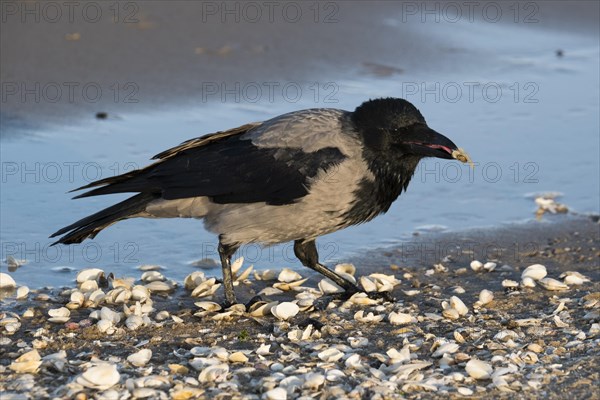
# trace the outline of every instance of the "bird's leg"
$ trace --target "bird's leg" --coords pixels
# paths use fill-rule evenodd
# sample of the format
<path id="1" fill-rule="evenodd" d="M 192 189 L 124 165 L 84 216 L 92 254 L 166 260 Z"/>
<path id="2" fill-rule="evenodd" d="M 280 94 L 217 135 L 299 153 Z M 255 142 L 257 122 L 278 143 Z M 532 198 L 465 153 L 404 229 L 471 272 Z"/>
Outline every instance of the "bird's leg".
<path id="1" fill-rule="evenodd" d="M 222 266 L 223 283 L 224 287 L 226 301 L 224 309 L 236 303 L 236 298 L 233 286 L 233 280 L 231 266 L 231 258 L 239 246 L 233 245 L 224 244 L 220 237 L 218 249 Z"/>
<path id="2" fill-rule="evenodd" d="M 346 299 L 358 292 L 364 292 L 359 287 L 326 267 L 318 262 L 318 255 L 315 240 L 306 241 L 296 240 L 294 244 L 294 251 L 296 256 L 302 263 L 304 265 L 320 273 L 331 280 L 346 291 L 345 292 L 331 297 L 338 297 L 342 299 Z M 371 298 L 376 299 L 381 299 L 392 302 L 395 300 L 389 292 L 365 292 Z"/>
<path id="3" fill-rule="evenodd" d="M 297 258 L 301 261 L 303 265 L 316 271 L 328 278 L 347 292 L 351 294 L 361 291 L 357 286 L 318 262 L 318 255 L 315 240 L 306 241 L 296 240 L 294 244 L 294 252 Z"/>

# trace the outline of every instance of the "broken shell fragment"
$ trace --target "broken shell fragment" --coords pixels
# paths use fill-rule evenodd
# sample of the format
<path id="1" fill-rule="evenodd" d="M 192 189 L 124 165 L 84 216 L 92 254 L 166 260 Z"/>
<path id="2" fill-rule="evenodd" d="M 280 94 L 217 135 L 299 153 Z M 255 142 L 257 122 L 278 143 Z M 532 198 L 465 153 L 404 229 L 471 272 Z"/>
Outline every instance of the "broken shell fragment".
<path id="1" fill-rule="evenodd" d="M 10 364 L 10 369 L 18 373 L 36 373 L 42 363 L 40 355 L 37 350 L 32 350 L 23 354 L 15 360 Z"/>
<path id="2" fill-rule="evenodd" d="M 547 290 L 552 291 L 562 291 L 569 290 L 569 289 L 568 285 L 555 279 L 546 277 L 548 278 L 546 278 L 540 279 L 539 282 L 540 286 L 541 286 Z"/>
<path id="3" fill-rule="evenodd" d="M 127 361 L 128 361 L 133 365 L 138 367 L 142 367 L 146 365 L 150 360 L 152 355 L 152 351 L 149 349 L 143 349 L 139 351 L 135 353 L 134 353 L 127 357 Z"/>
<path id="4" fill-rule="evenodd" d="M 452 153 L 452 157 L 457 160 L 463 163 L 469 163 L 470 167 L 474 170 L 474 164 L 469 155 L 462 148 L 458 148 L 458 149 L 453 151 Z"/>

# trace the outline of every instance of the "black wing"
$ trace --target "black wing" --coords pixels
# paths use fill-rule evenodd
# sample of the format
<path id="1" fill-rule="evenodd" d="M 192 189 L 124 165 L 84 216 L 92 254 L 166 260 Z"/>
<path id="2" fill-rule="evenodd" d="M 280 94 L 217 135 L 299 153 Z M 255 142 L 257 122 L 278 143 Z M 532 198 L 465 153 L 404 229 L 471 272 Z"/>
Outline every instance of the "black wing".
<path id="1" fill-rule="evenodd" d="M 208 196 L 215 203 L 241 203 L 264 202 L 275 205 L 288 204 L 306 195 L 311 178 L 315 177 L 320 170 L 326 170 L 346 158 L 337 147 L 325 147 L 313 152 L 305 152 L 301 148 L 283 147 L 259 147 L 243 137 L 238 130 L 237 134 L 221 136 L 218 140 L 195 139 L 195 141 L 205 141 L 198 145 L 192 140 L 158 156 L 163 159 L 143 169 L 93 183 L 82 188 L 106 185 L 84 193 L 78 197 L 127 192 L 152 193 L 169 200 L 202 196 Z"/>

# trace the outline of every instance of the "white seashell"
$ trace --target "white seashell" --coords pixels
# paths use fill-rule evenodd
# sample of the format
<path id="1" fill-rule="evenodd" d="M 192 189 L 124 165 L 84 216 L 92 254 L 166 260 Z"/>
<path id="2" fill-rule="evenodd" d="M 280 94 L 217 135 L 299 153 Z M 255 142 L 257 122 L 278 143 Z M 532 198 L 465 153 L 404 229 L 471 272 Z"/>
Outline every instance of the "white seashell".
<path id="1" fill-rule="evenodd" d="M 526 277 L 529 277 L 537 281 L 547 276 L 547 271 L 545 266 L 540 264 L 534 264 L 529 266 L 522 272 L 521 277 L 522 279 Z"/>
<path id="2" fill-rule="evenodd" d="M 560 278 L 563 278 L 565 284 L 570 285 L 581 285 L 587 282 L 590 282 L 590 279 L 584 275 L 578 272 L 574 271 L 567 271 L 560 275 Z"/>
<path id="3" fill-rule="evenodd" d="M 22 317 L 25 318 L 30 318 L 34 317 L 35 313 L 34 309 L 33 308 L 29 308 L 23 313 Z"/>
<path id="4" fill-rule="evenodd" d="M 460 314 L 456 309 L 449 307 L 447 308 L 446 308 L 442 311 L 442 315 L 446 318 L 451 320 L 455 320 L 459 318 L 460 318 Z"/>
<path id="5" fill-rule="evenodd" d="M 83 386 L 94 389 L 101 390 L 105 390 L 113 386 L 118 383 L 120 379 L 120 375 L 115 364 L 101 364 L 88 369 L 82 374 L 76 378 L 76 382 Z"/>
<path id="6" fill-rule="evenodd" d="M 487 262 L 483 265 L 483 269 L 484 269 L 489 272 L 491 272 L 495 270 L 497 266 L 497 263 L 493 262 Z"/>
<path id="7" fill-rule="evenodd" d="M 248 358 L 243 352 L 235 352 L 230 355 L 229 354 L 228 360 L 233 363 L 243 363 L 248 362 L 249 359 Z"/>
<path id="8" fill-rule="evenodd" d="M 102 307 L 100 311 L 100 319 L 103 320 L 110 321 L 110 322 L 115 324 L 119 322 L 121 318 L 121 317 L 120 313 L 114 311 L 109 308 L 105 307 Z"/>
<path id="9" fill-rule="evenodd" d="M 137 329 L 142 326 L 144 322 L 142 317 L 138 315 L 131 315 L 126 319 L 125 324 L 128 329 L 133 331 Z"/>
<path id="10" fill-rule="evenodd" d="M 216 278 L 212 278 L 204 281 L 195 288 L 193 290 L 191 294 L 192 297 L 199 297 L 199 298 L 212 296 L 222 284 L 216 283 Z"/>
<path id="11" fill-rule="evenodd" d="M 464 396 L 470 396 L 474 393 L 473 390 L 470 389 L 466 387 L 459 387 L 457 390 L 458 393 Z"/>
<path id="12" fill-rule="evenodd" d="M 335 362 L 342 358 L 345 354 L 338 349 L 336 348 L 328 348 L 318 353 L 318 357 L 323 361 L 328 362 Z"/>
<path id="13" fill-rule="evenodd" d="M 206 311 L 215 312 L 220 310 L 223 308 L 218 303 L 207 301 L 203 301 L 194 303 L 197 307 L 201 308 Z"/>
<path id="14" fill-rule="evenodd" d="M 536 286 L 535 280 L 531 277 L 529 276 L 527 276 L 521 280 L 521 284 L 523 287 L 532 288 Z"/>
<path id="15" fill-rule="evenodd" d="M 569 290 L 569 286 L 564 283 L 552 278 L 544 278 L 539 280 L 539 282 L 540 286 L 541 286 L 547 290 L 552 291 L 562 291 Z"/>
<path id="16" fill-rule="evenodd" d="M 459 350 L 459 345 L 455 343 L 444 343 L 437 348 L 432 355 L 432 357 L 437 358 L 441 357 L 445 354 L 452 354 Z"/>
<path id="17" fill-rule="evenodd" d="M 518 282 L 508 279 L 506 279 L 502 281 L 502 286 L 505 288 L 516 288 L 519 286 Z"/>
<path id="18" fill-rule="evenodd" d="M 295 281 L 302 279 L 302 276 L 298 273 L 290 269 L 286 268 L 279 273 L 278 277 L 278 281 L 287 283 Z"/>
<path id="19" fill-rule="evenodd" d="M 373 292 L 377 291 L 377 285 L 372 280 L 365 276 L 361 276 L 359 280 L 361 285 L 366 292 Z"/>
<path id="20" fill-rule="evenodd" d="M 227 376 L 229 372 L 229 365 L 222 363 L 208 366 L 201 371 L 199 375 L 198 380 L 203 383 L 214 382 L 223 382 L 227 380 Z"/>
<path id="21" fill-rule="evenodd" d="M 341 293 L 345 290 L 339 286 L 329 279 L 327 278 L 326 278 L 321 280 L 318 284 L 318 286 L 322 293 L 325 294 Z"/>
<path id="22" fill-rule="evenodd" d="M 26 286 L 21 286 L 17 288 L 16 295 L 16 299 L 20 300 L 25 299 L 26 299 L 30 291 L 30 289 Z"/>
<path id="23" fill-rule="evenodd" d="M 93 304 L 97 305 L 101 304 L 104 300 L 105 298 L 105 294 L 101 289 L 97 289 L 89 294 L 88 300 L 92 302 Z"/>
<path id="24" fill-rule="evenodd" d="M 369 342 L 368 338 L 361 337 L 355 338 L 357 337 L 349 337 L 348 340 L 352 348 L 356 348 L 363 347 L 367 346 Z"/>
<path id="25" fill-rule="evenodd" d="M 146 365 L 150 360 L 152 356 L 152 351 L 149 349 L 142 349 L 137 352 L 132 354 L 127 357 L 127 361 L 131 363 L 133 365 L 138 367 L 142 367 Z"/>
<path id="26" fill-rule="evenodd" d="M 361 369 L 363 366 L 361 359 L 361 356 L 358 354 L 352 354 L 351 356 L 346 359 L 345 364 L 346 367 L 352 369 Z"/>
<path id="27" fill-rule="evenodd" d="M 308 278 L 303 279 L 292 282 L 287 283 L 285 282 L 278 282 L 273 284 L 273 287 L 280 290 L 285 291 L 296 290 L 294 289 L 298 287 L 308 280 Z"/>
<path id="28" fill-rule="evenodd" d="M 466 292 L 464 288 L 460 286 L 458 286 L 453 289 L 454 294 L 455 293 L 460 294 L 464 294 Z"/>
<path id="29" fill-rule="evenodd" d="M 76 280 L 78 284 L 80 284 L 84 282 L 89 280 L 96 281 L 102 276 L 104 275 L 104 271 L 100 269 L 96 268 L 91 268 L 89 269 L 84 269 L 80 271 L 77 275 Z"/>
<path id="30" fill-rule="evenodd" d="M 200 271 L 195 271 L 185 277 L 184 282 L 184 286 L 186 290 L 192 290 L 198 286 L 201 283 L 206 280 L 204 272 Z"/>
<path id="31" fill-rule="evenodd" d="M 251 306 L 251 308 L 249 312 L 250 315 L 256 317 L 260 317 L 268 315 L 272 315 L 271 313 L 271 309 L 279 303 L 277 302 L 269 302 L 271 303 L 263 302 L 257 302 Z"/>
<path id="32" fill-rule="evenodd" d="M 85 296 L 82 292 L 75 290 L 77 291 L 72 292 L 70 296 L 70 302 L 77 304 L 78 304 L 81 306 L 85 300 Z"/>
<path id="33" fill-rule="evenodd" d="M 461 316 L 463 316 L 467 314 L 469 310 L 468 308 L 461 299 L 456 296 L 452 296 L 449 303 L 451 308 L 452 308 L 456 309 Z"/>
<path id="34" fill-rule="evenodd" d="M 299 308 L 297 304 L 289 302 L 282 302 L 276 306 L 272 307 L 270 311 L 277 318 L 281 320 L 286 320 L 295 316 L 299 312 Z"/>
<path id="35" fill-rule="evenodd" d="M 402 325 L 411 323 L 417 321 L 410 314 L 406 313 L 397 313 L 392 311 L 388 316 L 388 318 L 389 322 L 393 325 Z"/>
<path id="36" fill-rule="evenodd" d="M 254 275 L 256 280 L 261 281 L 272 281 L 277 279 L 279 272 L 274 270 L 266 269 L 268 270 L 258 271 L 254 271 Z"/>
<path id="37" fill-rule="evenodd" d="M 325 381 L 325 377 L 323 374 L 319 373 L 307 373 L 304 377 L 305 380 L 303 386 L 309 389 L 313 390 L 317 390 L 319 387 L 323 385 Z"/>
<path id="38" fill-rule="evenodd" d="M 109 320 L 106 320 L 102 319 L 101 321 L 100 319 L 96 325 L 96 326 L 99 331 L 103 333 L 107 332 L 113 328 L 114 327 L 113 323 Z"/>
<path id="39" fill-rule="evenodd" d="M 231 270 L 233 274 L 235 274 L 240 270 L 242 266 L 244 261 L 244 257 L 243 256 L 238 258 L 231 263 Z"/>
<path id="40" fill-rule="evenodd" d="M 272 287 L 265 287 L 265 288 L 261 290 L 258 294 L 259 295 L 269 296 L 276 295 L 283 293 L 283 291 L 279 289 Z"/>
<path id="41" fill-rule="evenodd" d="M 361 305 L 374 305 L 379 303 L 379 301 L 375 299 L 372 299 L 368 297 L 367 293 L 362 292 L 358 292 L 351 296 L 348 300 L 350 302 L 354 304 Z"/>
<path id="42" fill-rule="evenodd" d="M 270 354 L 270 349 L 271 345 L 269 344 L 263 344 L 256 350 L 256 354 L 262 356 Z"/>
<path id="43" fill-rule="evenodd" d="M 473 260 L 470 264 L 470 268 L 474 271 L 476 272 L 482 269 L 484 265 L 484 264 L 477 260 Z"/>
<path id="44" fill-rule="evenodd" d="M 408 346 L 405 346 L 399 351 L 393 348 L 388 350 L 386 353 L 390 359 L 390 364 L 403 363 L 410 361 L 411 357 L 410 355 L 410 351 Z"/>
<path id="45" fill-rule="evenodd" d="M 18 373 L 36 373 L 42 363 L 40 355 L 37 350 L 34 349 L 21 355 L 10 364 L 10 369 Z"/>
<path id="46" fill-rule="evenodd" d="M 145 285 L 146 288 L 151 292 L 169 292 L 173 290 L 174 290 L 175 286 L 169 282 L 164 281 L 160 281 L 156 280 L 158 281 L 153 281 Z"/>
<path id="47" fill-rule="evenodd" d="M 339 274 L 344 273 L 353 276 L 355 275 L 356 269 L 354 265 L 349 263 L 343 263 L 341 264 L 337 264 L 334 269 L 335 272 Z"/>
<path id="48" fill-rule="evenodd" d="M 493 292 L 489 291 L 491 290 L 483 289 L 479 294 L 479 302 L 483 305 L 485 305 L 491 302 L 494 298 Z"/>
<path id="49" fill-rule="evenodd" d="M 80 290 L 85 293 L 90 292 L 92 292 L 98 290 L 98 285 L 97 281 L 93 280 L 87 280 L 82 282 L 79 286 Z"/>
<path id="50" fill-rule="evenodd" d="M 141 279 L 144 282 L 148 283 L 158 281 L 164 281 L 166 280 L 165 276 L 161 273 L 157 271 L 153 270 L 149 271 L 147 271 L 142 274 Z"/>
<path id="51" fill-rule="evenodd" d="M 53 309 L 49 309 L 47 314 L 51 317 L 57 318 L 62 317 L 69 317 L 70 315 L 70 310 L 64 307 L 60 307 L 60 308 Z"/>
<path id="52" fill-rule="evenodd" d="M 146 287 L 142 285 L 135 285 L 131 290 L 131 299 L 135 301 L 145 302 L 146 300 L 150 298 L 150 293 L 147 287 Z"/>
<path id="53" fill-rule="evenodd" d="M 13 278 L 9 275 L 5 273 L 0 273 L 0 289 L 12 289 L 16 287 L 16 283 Z"/>
<path id="54" fill-rule="evenodd" d="M 115 278 L 110 281 L 110 282 L 112 289 L 120 287 L 128 289 L 132 289 L 131 288 L 135 279 L 133 278 Z"/>
<path id="55" fill-rule="evenodd" d="M 266 400 L 287 400 L 287 392 L 284 388 L 278 387 L 277 388 L 271 389 L 264 393 L 263 398 Z"/>
<path id="56" fill-rule="evenodd" d="M 237 276 L 235 280 L 237 282 L 241 282 L 245 281 L 253 270 L 254 269 L 253 265 L 250 265 L 246 270 Z"/>
<path id="57" fill-rule="evenodd" d="M 493 372 L 493 367 L 488 363 L 480 360 L 474 359 L 470 359 L 472 360 L 468 361 L 465 367 L 466 372 L 474 379 L 489 379 Z"/>
<path id="58" fill-rule="evenodd" d="M 360 322 L 370 322 L 377 323 L 383 320 L 384 316 L 385 315 L 376 315 L 375 316 L 373 312 L 370 312 L 366 315 L 364 315 L 364 310 L 360 310 L 354 314 L 354 319 Z"/>

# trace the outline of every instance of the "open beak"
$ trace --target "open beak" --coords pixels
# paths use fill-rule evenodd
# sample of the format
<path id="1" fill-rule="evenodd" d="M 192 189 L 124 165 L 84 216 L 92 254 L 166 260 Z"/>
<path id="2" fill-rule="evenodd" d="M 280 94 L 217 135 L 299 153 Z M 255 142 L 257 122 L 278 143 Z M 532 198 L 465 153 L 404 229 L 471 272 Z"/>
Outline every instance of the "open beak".
<path id="1" fill-rule="evenodd" d="M 463 149 L 459 148 L 448 138 L 425 125 L 420 125 L 411 128 L 410 133 L 403 135 L 403 147 L 407 147 L 410 153 L 419 155 L 425 157 L 433 157 L 447 159 L 455 159 L 464 163 L 469 163 L 473 166 L 471 159 Z"/>

